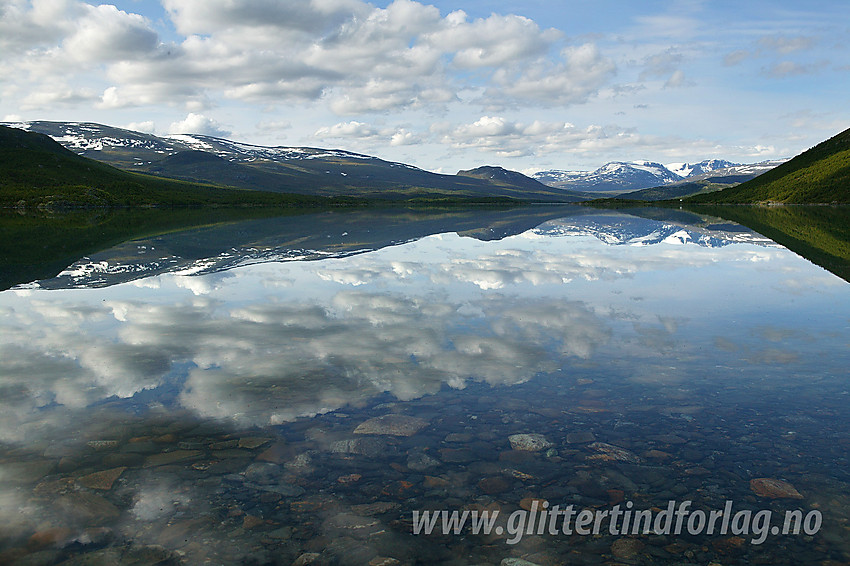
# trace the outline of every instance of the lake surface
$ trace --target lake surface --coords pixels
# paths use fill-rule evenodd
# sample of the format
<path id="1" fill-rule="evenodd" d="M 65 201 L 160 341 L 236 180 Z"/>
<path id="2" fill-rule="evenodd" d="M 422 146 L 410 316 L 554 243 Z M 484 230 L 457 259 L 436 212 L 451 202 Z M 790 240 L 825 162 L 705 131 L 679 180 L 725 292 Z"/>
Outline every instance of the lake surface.
<path id="1" fill-rule="evenodd" d="M 838 564 L 850 562 L 850 284 L 756 233 L 726 221 L 671 213 L 664 219 L 565 207 L 507 212 L 479 211 L 423 217 L 365 211 L 251 221 L 135 240 L 77 261 L 55 276 L 0 293 L 0 564 L 528 564 L 645 564 Z M 597 534 L 567 533 L 539 511 L 572 505 L 575 512 L 647 511 L 658 515 L 690 501 L 680 532 L 615 532 L 603 521 Z M 499 513 L 492 533 L 414 533 L 417 515 L 438 510 Z M 739 517 L 724 533 L 699 528 L 702 515 L 725 509 Z M 807 523 L 797 534 L 780 532 L 786 512 L 798 510 Z"/>

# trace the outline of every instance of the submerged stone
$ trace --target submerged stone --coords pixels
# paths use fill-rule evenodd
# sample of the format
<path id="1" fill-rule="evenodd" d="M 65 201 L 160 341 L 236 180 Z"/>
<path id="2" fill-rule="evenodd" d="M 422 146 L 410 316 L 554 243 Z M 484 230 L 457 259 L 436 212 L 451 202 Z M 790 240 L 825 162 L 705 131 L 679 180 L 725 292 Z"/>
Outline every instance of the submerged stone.
<path id="1" fill-rule="evenodd" d="M 803 497 L 796 489 L 793 485 L 785 481 L 772 478 L 755 478 L 750 481 L 750 486 L 753 492 L 762 497 L 773 499 L 787 498 L 794 499 L 802 499 Z"/>
<path id="2" fill-rule="evenodd" d="M 255 449 L 260 447 L 272 441 L 270 438 L 252 437 L 243 437 L 238 440 L 238 447 L 245 449 Z"/>
<path id="3" fill-rule="evenodd" d="M 81 492 L 60 496 L 56 501 L 57 507 L 73 519 L 78 520 L 84 523 L 88 526 L 98 526 L 103 524 L 107 521 L 117 518 L 120 514 L 119 509 L 108 500 L 100 496 L 91 493 Z"/>
<path id="4" fill-rule="evenodd" d="M 330 449 L 332 453 L 341 454 L 355 454 L 370 457 L 375 457 L 381 454 L 386 448 L 386 444 L 382 441 L 376 438 L 362 437 L 364 438 L 356 438 L 337 441 L 331 444 Z"/>
<path id="5" fill-rule="evenodd" d="M 595 442 L 587 446 L 592 450 L 598 453 L 587 458 L 591 460 L 620 461 L 635 464 L 642 462 L 641 458 L 635 454 L 627 450 L 607 443 L 599 442 Z"/>
<path id="6" fill-rule="evenodd" d="M 580 432 L 575 432 L 567 434 L 565 439 L 568 444 L 581 444 L 593 442 L 596 440 L 595 436 L 592 432 L 588 431 L 582 431 Z"/>
<path id="7" fill-rule="evenodd" d="M 438 466 L 442 463 L 440 461 L 422 452 L 417 452 L 409 456 L 407 462 L 407 467 L 412 470 L 417 471 L 424 471 Z"/>
<path id="8" fill-rule="evenodd" d="M 541 434 L 515 434 L 508 437 L 512 449 L 515 450 L 536 452 L 550 448 L 555 445 L 550 442 Z"/>
<path id="9" fill-rule="evenodd" d="M 321 553 L 311 552 L 301 554 L 293 563 L 292 566 L 306 566 L 315 562 L 321 557 Z"/>
<path id="10" fill-rule="evenodd" d="M 193 459 L 201 455 L 203 451 L 197 450 L 177 450 L 170 452 L 165 452 L 149 456 L 145 461 L 144 466 L 145 468 L 165 465 L 182 462 Z"/>
<path id="11" fill-rule="evenodd" d="M 123 473 L 128 468 L 124 467 L 118 467 L 111 469 L 97 472 L 84 476 L 80 477 L 76 480 L 78 484 L 91 489 L 106 490 L 110 490 L 115 482 Z"/>
<path id="12" fill-rule="evenodd" d="M 403 415 L 389 414 L 370 419 L 360 424 L 354 431 L 355 434 L 372 434 L 379 435 L 410 436 L 418 432 L 428 424 L 428 421 L 420 418 Z"/>

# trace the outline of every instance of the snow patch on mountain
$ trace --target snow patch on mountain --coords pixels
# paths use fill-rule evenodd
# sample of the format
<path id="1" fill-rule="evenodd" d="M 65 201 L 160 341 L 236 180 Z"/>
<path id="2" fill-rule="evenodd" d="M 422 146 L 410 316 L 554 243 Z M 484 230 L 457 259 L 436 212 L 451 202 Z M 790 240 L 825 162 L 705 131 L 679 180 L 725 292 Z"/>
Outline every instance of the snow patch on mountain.
<path id="1" fill-rule="evenodd" d="M 696 176 L 718 170 L 741 165 L 726 160 L 716 159 L 704 160 L 698 163 L 670 163 L 666 165 L 667 169 L 680 177 L 685 178 Z"/>
<path id="2" fill-rule="evenodd" d="M 592 172 L 582 171 L 569 171 L 555 170 L 539 172 L 532 175 L 533 178 L 549 186 L 566 189 L 590 192 L 605 192 L 615 194 L 671 183 L 681 180 L 680 176 L 670 171 L 662 164 L 650 161 L 633 161 L 629 162 L 609 162 Z"/>

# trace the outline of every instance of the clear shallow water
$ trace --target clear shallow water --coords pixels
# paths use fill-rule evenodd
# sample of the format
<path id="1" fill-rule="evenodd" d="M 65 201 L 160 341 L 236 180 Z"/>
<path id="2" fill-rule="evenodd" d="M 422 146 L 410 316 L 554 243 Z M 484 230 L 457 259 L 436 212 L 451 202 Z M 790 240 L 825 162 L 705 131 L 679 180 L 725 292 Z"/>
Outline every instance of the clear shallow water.
<path id="1" fill-rule="evenodd" d="M 523 233 L 492 241 L 444 233 L 364 253 L 311 261 L 259 262 L 255 248 L 198 260 L 110 286 L 91 288 L 91 262 L 83 261 L 52 282 L 0 293 L 0 442 L 0 557 L 11 563 L 283 563 L 312 559 L 317 564 L 417 563 L 492 564 L 517 556 L 538 564 L 821 563 L 850 561 L 848 494 L 850 290 L 847 283 L 771 242 L 725 225 L 715 232 L 611 214 L 554 219 Z M 414 510 L 500 509 L 504 517 L 528 504 L 529 497 L 596 510 L 631 501 L 636 509 L 663 509 L 671 499 L 711 511 L 733 500 L 736 509 L 821 511 L 824 523 L 815 535 L 771 535 L 757 545 L 748 534 L 601 536 L 529 534 L 513 545 L 498 535 L 412 535 Z M 389 413 L 415 417 L 421 428 L 411 435 L 354 433 L 363 422 Z M 756 477 L 791 483 L 803 498 L 764 498 L 749 483 Z M 538 451 L 513 450 L 509 435 L 541 434 L 549 445 Z M 317 255 L 278 252 L 277 260 Z M 95 282 L 108 286 L 109 264 Z M 152 243 L 134 243 L 142 256 Z"/>

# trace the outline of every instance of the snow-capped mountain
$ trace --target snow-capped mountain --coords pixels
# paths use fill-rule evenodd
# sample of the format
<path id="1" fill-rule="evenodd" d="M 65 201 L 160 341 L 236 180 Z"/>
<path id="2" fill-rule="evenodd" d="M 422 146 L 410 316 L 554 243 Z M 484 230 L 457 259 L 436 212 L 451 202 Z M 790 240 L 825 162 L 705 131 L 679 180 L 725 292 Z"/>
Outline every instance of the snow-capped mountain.
<path id="1" fill-rule="evenodd" d="M 532 175 L 533 178 L 549 186 L 570 190 L 597 193 L 617 194 L 679 181 L 681 177 L 667 169 L 664 165 L 656 162 L 646 161 L 633 161 L 631 162 L 609 162 L 593 172 L 552 170 L 539 172 Z"/>
<path id="2" fill-rule="evenodd" d="M 383 199 L 437 198 L 501 198 L 530 199 L 546 202 L 570 202 L 584 200 L 582 196 L 525 180 L 519 184 L 507 180 L 433 173 L 407 164 L 342 150 L 305 147 L 259 146 L 205 135 L 185 134 L 161 136 L 93 123 L 33 121 L 2 124 L 49 136 L 66 148 L 84 157 L 101 161 L 122 169 L 169 178 L 220 185 L 243 189 L 327 197 L 353 197 Z"/>
<path id="3" fill-rule="evenodd" d="M 785 159 L 773 160 L 752 164 L 737 164 L 726 160 L 710 159 L 695 163 L 671 163 L 665 166 L 659 163 L 646 161 L 626 162 L 609 162 L 593 172 L 552 170 L 535 173 L 531 177 L 546 185 L 567 190 L 618 196 L 628 194 L 628 198 L 657 200 L 645 194 L 632 194 L 645 189 L 652 189 L 677 186 L 681 184 L 709 180 L 714 183 L 729 184 L 741 183 L 769 170 L 788 160 Z M 680 194 L 674 192 L 669 195 L 658 198 L 671 198 L 675 196 L 684 196 L 687 192 Z"/>
<path id="4" fill-rule="evenodd" d="M 695 164 L 687 163 L 671 163 L 666 165 L 666 168 L 680 177 L 686 178 L 711 172 L 719 169 L 723 169 L 740 165 L 726 160 L 716 159 L 708 159 Z"/>
<path id="5" fill-rule="evenodd" d="M 270 147 L 253 145 L 200 134 L 172 134 L 161 136 L 93 123 L 33 121 L 1 124 L 48 135 L 67 148 L 81 155 L 107 162 L 119 162 L 130 159 L 140 166 L 183 151 L 202 151 L 211 153 L 230 162 L 249 163 L 261 160 L 278 162 L 294 160 L 328 158 L 361 160 L 377 160 L 378 158 L 346 151 L 299 147 Z M 418 169 L 407 164 L 390 163 L 394 166 Z"/>

